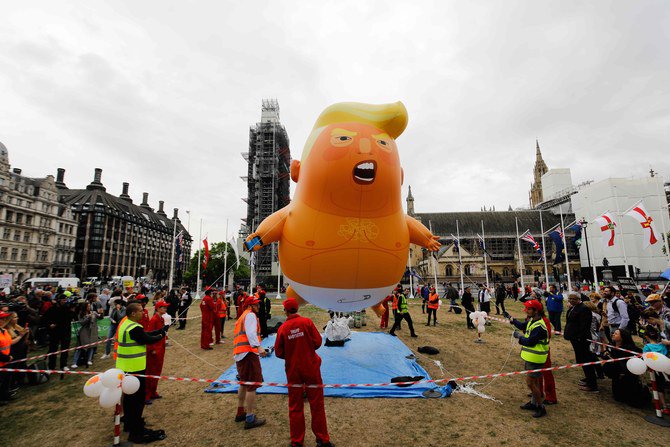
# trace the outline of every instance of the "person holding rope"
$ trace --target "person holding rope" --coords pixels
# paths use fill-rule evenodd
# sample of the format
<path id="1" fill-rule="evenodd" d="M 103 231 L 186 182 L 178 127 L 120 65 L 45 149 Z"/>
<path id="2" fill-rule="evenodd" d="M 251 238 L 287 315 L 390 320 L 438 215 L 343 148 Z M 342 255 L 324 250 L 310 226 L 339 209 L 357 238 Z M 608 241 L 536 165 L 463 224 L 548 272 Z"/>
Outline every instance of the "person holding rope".
<path id="1" fill-rule="evenodd" d="M 162 340 L 165 336 L 167 329 L 164 325 L 161 329 L 151 332 L 145 332 L 140 322 L 144 316 L 142 305 L 136 301 L 127 305 L 126 317 L 120 324 L 116 336 L 117 347 L 115 352 L 116 362 L 116 367 L 127 373 L 133 373 L 142 375 L 146 374 L 147 362 L 147 346 Z M 165 439 L 165 432 L 161 430 L 150 430 L 145 428 L 142 414 L 145 406 L 146 386 L 145 377 L 137 376 L 141 387 L 133 394 L 123 396 L 123 408 L 125 427 L 129 433 L 128 441 L 136 443 L 147 443 L 159 440 Z"/>
<path id="2" fill-rule="evenodd" d="M 213 348 L 214 340 L 212 336 L 212 331 L 214 327 L 214 323 L 216 312 L 216 304 L 212 296 L 212 290 L 208 287 L 205 292 L 200 304 L 201 314 L 201 329 L 200 348 L 204 350 L 212 350 Z"/>
<path id="3" fill-rule="evenodd" d="M 162 372 L 165 356 L 166 336 L 155 343 L 147 346 L 147 368 L 146 366 L 147 375 L 153 375 L 160 376 Z M 163 317 L 167 312 L 169 305 L 166 301 L 161 300 L 155 303 L 155 312 L 149 323 L 147 330 L 151 332 L 162 328 L 166 325 Z M 159 399 L 162 397 L 157 393 L 158 379 L 152 378 L 146 378 L 146 389 L 145 404 L 151 404 L 153 399 Z"/>
<path id="4" fill-rule="evenodd" d="M 244 310 L 236 322 L 234 330 L 233 355 L 238 373 L 239 380 L 245 382 L 263 382 L 262 370 L 259 357 L 267 357 L 267 352 L 261 347 L 260 334 L 260 326 L 257 315 L 260 303 L 259 299 L 254 296 L 248 296 L 243 304 Z M 267 420 L 255 417 L 256 390 L 260 385 L 240 385 L 238 391 L 238 405 L 235 422 L 245 422 L 244 429 L 252 429 L 264 425 Z"/>
<path id="5" fill-rule="evenodd" d="M 436 326 L 437 322 L 436 317 L 440 299 L 435 289 L 435 287 L 431 287 L 427 305 L 428 319 L 426 326 L 430 326 L 431 313 L 433 317 L 433 326 Z"/>
<path id="6" fill-rule="evenodd" d="M 410 331 L 410 336 L 416 339 L 417 335 L 415 333 L 411 316 L 408 309 L 408 305 L 406 296 L 402 292 L 402 287 L 399 283 L 394 291 L 394 295 L 396 296 L 398 304 L 398 312 L 396 316 L 394 324 L 389 333 L 393 336 L 396 336 L 395 330 L 400 328 L 401 321 L 404 319 L 407 321 Z"/>
<path id="7" fill-rule="evenodd" d="M 274 346 L 276 357 L 285 360 L 285 369 L 288 382 L 292 384 L 323 384 L 320 371 L 321 359 L 315 351 L 322 345 L 322 337 L 312 320 L 298 315 L 298 302 L 293 298 L 289 298 L 282 302 L 287 319 L 279 328 Z M 305 432 L 304 400 L 303 396 L 305 393 L 309 402 L 312 421 L 312 430 L 316 438 L 318 447 L 332 447 L 327 427 L 323 388 L 310 388 L 288 387 L 288 399 L 291 443 L 292 447 L 303 447 Z"/>
<path id="8" fill-rule="evenodd" d="M 525 361 L 524 370 L 534 370 L 543 368 L 548 357 L 549 347 L 548 331 L 545 323 L 541 316 L 543 309 L 542 304 L 536 300 L 529 300 L 524 303 L 524 309 L 528 318 L 524 322 L 511 318 L 510 323 L 520 330 L 524 331 L 523 334 L 517 330 L 514 331 L 513 335 L 521 346 L 521 358 Z M 537 418 L 544 417 L 547 413 L 542 398 L 542 389 L 540 385 L 540 380 L 542 376 L 542 372 L 533 372 L 526 374 L 526 383 L 532 394 L 531 401 L 521 406 L 521 409 L 534 411 L 532 417 Z"/>

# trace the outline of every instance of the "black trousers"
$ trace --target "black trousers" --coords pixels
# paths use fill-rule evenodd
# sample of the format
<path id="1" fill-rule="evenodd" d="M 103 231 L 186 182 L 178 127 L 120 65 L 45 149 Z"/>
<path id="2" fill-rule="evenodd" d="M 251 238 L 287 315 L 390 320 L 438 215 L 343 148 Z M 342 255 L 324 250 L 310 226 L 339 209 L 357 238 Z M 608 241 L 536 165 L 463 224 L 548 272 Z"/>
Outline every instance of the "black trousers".
<path id="1" fill-rule="evenodd" d="M 506 300 L 503 298 L 501 299 L 496 299 L 495 305 L 496 309 L 496 314 L 500 314 L 500 309 L 502 309 L 502 312 L 505 313 L 506 311 L 504 301 Z"/>
<path id="2" fill-rule="evenodd" d="M 398 312 L 395 317 L 395 321 L 390 333 L 394 333 L 396 329 L 400 328 L 401 321 L 404 319 L 406 320 L 410 330 L 410 335 L 414 335 L 415 333 L 411 316 L 409 313 L 402 313 Z"/>
<path id="3" fill-rule="evenodd" d="M 144 429 L 144 425 L 142 419 L 143 412 L 145 405 L 146 381 L 146 377 L 138 377 L 140 384 L 140 386 L 137 392 L 131 395 L 124 394 L 122 401 L 125 427 L 129 432 L 130 435 L 138 436 L 142 434 Z M 145 374 L 146 370 L 134 372 L 134 373 Z"/>
<path id="4" fill-rule="evenodd" d="M 9 391 L 11 387 L 12 377 L 13 379 L 13 373 L 9 372 L 0 372 L 0 400 L 8 400 L 10 396 L 10 392 Z M 7 365 L 7 367 L 12 368 L 17 368 L 14 363 L 10 365 Z"/>
<path id="5" fill-rule="evenodd" d="M 590 351 L 589 347 L 590 343 L 587 341 L 582 341 L 570 340 L 575 354 L 576 362 L 579 363 L 590 362 L 595 360 L 595 355 Z M 595 369 L 593 365 L 582 367 L 586 380 L 587 386 L 591 388 L 598 388 Z"/>
<path id="6" fill-rule="evenodd" d="M 422 299 L 422 313 L 426 313 L 427 299 Z"/>
<path id="7" fill-rule="evenodd" d="M 183 308 L 185 309 L 179 309 L 178 313 L 179 323 L 179 327 L 180 329 L 184 329 L 186 325 L 186 320 L 188 313 L 188 308 Z"/>
<path id="8" fill-rule="evenodd" d="M 480 310 L 487 313 L 488 316 L 490 313 L 490 301 L 487 302 L 484 302 L 480 303 Z"/>
<path id="9" fill-rule="evenodd" d="M 432 313 L 434 325 L 435 324 L 437 323 L 436 316 L 437 309 L 433 308 L 428 308 L 427 311 L 428 315 L 428 319 L 427 323 L 429 326 L 431 318 L 431 315 Z"/>
<path id="10" fill-rule="evenodd" d="M 67 349 L 70 347 L 71 332 L 69 327 L 65 329 L 58 329 L 50 331 L 49 349 L 48 350 L 49 353 Z M 66 351 L 60 354 L 60 370 L 67 366 L 69 352 Z M 48 361 L 49 369 L 55 369 L 56 365 L 56 355 L 50 355 Z"/>
<path id="11" fill-rule="evenodd" d="M 398 318 L 399 314 L 397 309 L 393 309 L 394 322 L 394 326 L 395 326 L 395 322 L 398 322 Z M 398 325 L 397 329 L 399 330 L 401 329 L 401 325 L 399 322 Z M 399 320 L 402 321 L 402 320 L 403 319 Z"/>

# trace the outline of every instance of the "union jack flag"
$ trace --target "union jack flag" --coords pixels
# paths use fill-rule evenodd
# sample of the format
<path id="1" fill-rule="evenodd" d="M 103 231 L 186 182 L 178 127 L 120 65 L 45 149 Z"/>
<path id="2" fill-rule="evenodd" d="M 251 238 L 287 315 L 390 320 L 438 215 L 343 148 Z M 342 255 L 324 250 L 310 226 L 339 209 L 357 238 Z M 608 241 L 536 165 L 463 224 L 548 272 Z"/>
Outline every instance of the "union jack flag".
<path id="1" fill-rule="evenodd" d="M 520 239 L 530 243 L 531 244 L 532 244 L 534 249 L 541 255 L 541 260 L 544 255 L 542 250 L 540 246 L 533 236 L 531 235 L 530 230 L 526 230 L 520 237 Z"/>

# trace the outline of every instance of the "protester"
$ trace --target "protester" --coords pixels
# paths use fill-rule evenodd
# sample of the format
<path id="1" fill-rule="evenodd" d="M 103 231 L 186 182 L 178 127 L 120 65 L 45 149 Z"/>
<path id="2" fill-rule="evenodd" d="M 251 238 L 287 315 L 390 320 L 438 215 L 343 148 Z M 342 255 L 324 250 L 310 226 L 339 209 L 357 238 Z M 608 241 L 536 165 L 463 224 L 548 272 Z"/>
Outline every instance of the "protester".
<path id="1" fill-rule="evenodd" d="M 146 374 L 150 375 L 161 376 L 165 355 L 166 337 L 163 337 L 155 343 L 147 345 L 147 357 Z M 150 321 L 147 329 L 148 333 L 160 330 L 166 325 L 163 317 L 167 312 L 169 305 L 166 301 L 157 301 L 154 307 L 155 312 Z M 153 399 L 159 399 L 162 397 L 157 393 L 158 379 L 152 378 L 146 378 L 145 404 L 151 404 Z"/>
<path id="2" fill-rule="evenodd" d="M 212 332 L 214 325 L 214 321 L 216 313 L 216 305 L 212 296 L 212 290 L 208 288 L 205 292 L 200 304 L 201 316 L 201 329 L 200 348 L 204 350 L 211 350 L 214 343 Z"/>
<path id="3" fill-rule="evenodd" d="M 434 287 L 431 287 L 427 305 L 428 320 L 427 321 L 426 326 L 430 326 L 431 314 L 433 317 L 433 326 L 437 326 L 437 321 L 436 319 L 437 315 L 437 311 L 439 307 L 439 303 L 440 299 Z"/>
<path id="4" fill-rule="evenodd" d="M 48 352 L 51 353 L 69 349 L 71 336 L 71 323 L 75 316 L 75 308 L 73 303 L 68 302 L 67 295 L 64 293 L 57 296 L 56 304 L 45 313 L 43 317 L 44 326 L 48 328 L 49 332 L 49 347 Z M 60 359 L 60 369 L 65 370 L 69 370 L 68 363 L 69 351 L 61 352 Z M 56 355 L 50 355 L 48 363 L 49 369 L 56 369 Z"/>
<path id="5" fill-rule="evenodd" d="M 549 315 L 549 319 L 552 325 L 557 331 L 561 332 L 562 328 L 561 321 L 561 317 L 563 310 L 563 302 L 564 298 L 562 293 L 557 292 L 556 286 L 552 284 L 549 291 L 546 296 L 546 302 L 547 310 Z"/>
<path id="6" fill-rule="evenodd" d="M 234 330 L 233 355 L 237 368 L 239 380 L 249 382 L 263 382 L 262 370 L 259 357 L 267 357 L 267 352 L 261 347 L 260 336 L 260 326 L 257 315 L 260 302 L 257 297 L 251 296 L 245 299 L 244 305 L 245 309 L 236 322 Z M 240 385 L 238 391 L 238 404 L 235 422 L 245 422 L 244 429 L 252 429 L 264 425 L 267 421 L 263 418 L 257 418 L 255 414 L 256 392 L 260 385 Z"/>
<path id="7" fill-rule="evenodd" d="M 474 299 L 471 293 L 471 288 L 468 286 L 466 286 L 463 293 L 461 297 L 461 303 L 465 310 L 465 315 L 467 327 L 469 329 L 475 329 L 474 323 L 470 317 L 470 313 L 475 312 L 474 303 Z"/>
<path id="8" fill-rule="evenodd" d="M 152 332 L 146 332 L 139 323 L 145 314 L 140 303 L 134 302 L 127 305 L 127 316 L 119 326 L 116 336 L 117 349 L 116 356 L 116 367 L 127 373 L 136 373 L 140 384 L 138 391 L 133 394 L 125 394 L 122 399 L 125 427 L 129 434 L 129 441 L 135 443 L 148 443 L 165 438 L 165 432 L 161 430 L 151 430 L 146 428 L 142 416 L 145 404 L 146 390 L 146 383 L 145 378 L 147 363 L 147 345 L 155 343 L 164 338 L 166 329 L 165 327 Z"/>
<path id="9" fill-rule="evenodd" d="M 566 325 L 564 333 L 564 338 L 571 342 L 577 363 L 583 363 L 596 360 L 590 350 L 590 345 L 592 318 L 591 310 L 583 304 L 579 295 L 573 292 L 568 295 L 569 308 L 566 315 Z M 580 390 L 588 392 L 598 392 L 598 387 L 595 369 L 592 365 L 582 367 L 585 377 L 584 379 L 580 380 Z"/>
<path id="10" fill-rule="evenodd" d="M 398 304 L 398 312 L 396 316 L 395 322 L 390 331 L 390 335 L 395 336 L 395 330 L 400 328 L 400 324 L 403 319 L 406 320 L 409 327 L 411 337 L 418 337 L 415 333 L 411 316 L 409 312 L 406 296 L 402 292 L 402 288 L 399 283 L 394 291 L 394 295 L 396 296 Z"/>
<path id="11" fill-rule="evenodd" d="M 105 354 L 101 355 L 101 359 L 106 359 L 110 357 L 111 353 L 111 349 L 113 342 L 114 337 L 116 333 L 118 326 L 126 314 L 125 301 L 118 299 L 113 302 L 113 308 L 111 311 L 109 319 L 110 324 L 107 337 L 108 339 L 105 346 Z"/>
<path id="12" fill-rule="evenodd" d="M 444 295 L 450 302 L 449 308 L 448 312 L 457 312 L 453 309 L 458 306 L 457 305 L 458 295 L 458 291 L 454 288 L 452 284 L 447 284 L 446 290 L 444 294 Z"/>
<path id="13" fill-rule="evenodd" d="M 667 321 L 670 321 L 670 308 L 665 305 L 661 298 L 659 294 L 650 294 L 644 301 L 649 304 L 649 306 L 657 312 L 660 318 Z"/>
<path id="14" fill-rule="evenodd" d="M 649 389 L 642 384 L 639 376 L 628 371 L 625 361 L 604 364 L 605 374 L 612 379 L 612 393 L 615 400 L 637 408 L 641 408 L 649 404 L 650 398 Z M 635 345 L 630 332 L 624 329 L 618 329 L 612 335 L 614 345 L 617 349 L 610 347 L 602 353 L 605 358 L 611 358 L 615 359 L 619 358 L 630 357 L 630 352 L 623 351 L 622 349 L 639 353 L 643 351 Z"/>
<path id="15" fill-rule="evenodd" d="M 188 311 L 191 305 L 193 300 L 191 294 L 189 290 L 185 288 L 181 289 L 181 293 L 179 300 L 178 307 L 178 312 L 177 316 L 179 323 L 178 330 L 184 330 L 186 326 L 187 322 Z"/>
<path id="16" fill-rule="evenodd" d="M 610 334 L 612 333 L 617 329 L 621 328 L 626 329 L 629 321 L 627 306 L 624 300 L 620 297 L 616 297 L 614 289 L 610 286 L 603 287 L 603 296 L 606 301 L 606 310 Z"/>
<path id="17" fill-rule="evenodd" d="M 280 326 L 275 343 L 275 353 L 278 358 L 285 360 L 285 369 L 288 382 L 292 384 L 303 384 L 308 385 L 323 384 L 320 371 L 321 359 L 315 351 L 321 346 L 322 338 L 313 321 L 298 314 L 298 302 L 293 298 L 287 298 L 283 304 L 287 319 L 285 323 Z M 291 447 L 303 446 L 305 434 L 305 422 L 303 392 L 309 401 L 312 420 L 312 430 L 316 438 L 317 445 L 323 447 L 332 446 L 328 432 L 324 403 L 324 395 L 323 388 L 306 388 L 288 387 L 288 398 Z"/>
<path id="18" fill-rule="evenodd" d="M 541 303 L 536 300 L 529 300 L 524 303 L 524 309 L 528 318 L 526 321 L 522 322 L 511 318 L 510 323 L 520 330 L 524 330 L 524 334 L 515 330 L 513 335 L 518 341 L 521 346 L 521 358 L 525 361 L 524 370 L 530 370 L 541 369 L 547 360 L 549 349 L 548 331 L 544 321 L 541 316 L 543 308 Z M 533 411 L 533 418 L 544 417 L 547 413 L 542 397 L 542 390 L 540 386 L 541 372 L 533 372 L 526 374 L 526 383 L 532 394 L 530 401 L 520 407 L 523 409 Z"/>
<path id="19" fill-rule="evenodd" d="M 483 284 L 479 284 L 480 289 L 478 293 L 479 310 L 487 313 L 487 315 L 490 314 L 490 305 L 491 295 L 490 290 L 487 285 Z"/>
<path id="20" fill-rule="evenodd" d="M 84 302 L 79 305 L 78 313 L 77 317 L 80 327 L 77 333 L 77 346 L 87 345 L 98 341 L 98 326 L 97 322 L 101 315 L 92 309 L 92 304 L 89 302 Z M 84 353 L 86 356 L 88 366 L 93 365 L 93 359 L 98 346 L 91 346 L 86 348 L 79 348 L 75 351 L 73 360 L 72 369 L 76 369 L 80 358 Z"/>
<path id="21" fill-rule="evenodd" d="M 500 315 L 501 308 L 504 315 L 506 313 L 505 304 L 504 304 L 507 294 L 506 290 L 503 284 L 499 283 L 495 289 L 495 299 L 496 315 Z"/>

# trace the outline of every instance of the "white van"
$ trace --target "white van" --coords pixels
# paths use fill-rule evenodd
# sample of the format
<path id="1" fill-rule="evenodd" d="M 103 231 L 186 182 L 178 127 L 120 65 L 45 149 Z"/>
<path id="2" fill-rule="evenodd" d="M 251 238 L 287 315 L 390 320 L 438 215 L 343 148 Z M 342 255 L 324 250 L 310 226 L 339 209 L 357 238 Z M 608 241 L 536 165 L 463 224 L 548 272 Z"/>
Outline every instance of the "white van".
<path id="1" fill-rule="evenodd" d="M 28 285 L 32 288 L 43 288 L 47 286 L 56 287 L 61 287 L 64 289 L 70 287 L 74 289 L 78 289 L 80 283 L 78 278 L 32 278 L 27 280 L 23 284 L 24 286 Z"/>

